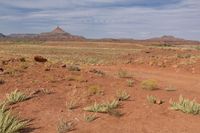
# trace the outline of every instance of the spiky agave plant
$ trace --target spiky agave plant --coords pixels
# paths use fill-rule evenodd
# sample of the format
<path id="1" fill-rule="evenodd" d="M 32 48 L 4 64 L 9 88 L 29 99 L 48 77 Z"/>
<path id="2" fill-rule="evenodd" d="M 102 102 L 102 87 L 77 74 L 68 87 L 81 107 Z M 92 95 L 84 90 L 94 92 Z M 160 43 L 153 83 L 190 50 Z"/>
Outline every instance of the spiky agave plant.
<path id="1" fill-rule="evenodd" d="M 171 105 L 171 109 L 176 110 L 182 111 L 182 112 L 196 115 L 199 114 L 200 114 L 200 104 L 198 103 L 194 100 L 190 100 L 185 98 L 181 95 L 180 94 L 179 100 L 178 102 L 174 102 L 170 101 Z"/>
<path id="2" fill-rule="evenodd" d="M 12 92 L 11 93 L 6 95 L 7 99 L 6 100 L 8 104 L 16 104 L 17 102 L 21 102 L 28 99 L 28 96 L 22 92 L 21 92 L 17 90 L 16 90 Z"/>
<path id="3" fill-rule="evenodd" d="M 18 133 L 28 125 L 28 121 L 21 120 L 16 117 L 10 114 L 12 113 L 8 110 L 7 110 L 5 106 L 6 106 L 5 104 L 1 106 L 0 109 L 0 133 Z"/>
<path id="4" fill-rule="evenodd" d="M 93 112 L 106 113 L 107 113 L 111 110 L 116 109 L 119 105 L 119 101 L 117 100 L 112 100 L 114 101 L 100 104 L 94 103 L 94 105 L 90 106 L 84 108 L 85 111 Z"/>

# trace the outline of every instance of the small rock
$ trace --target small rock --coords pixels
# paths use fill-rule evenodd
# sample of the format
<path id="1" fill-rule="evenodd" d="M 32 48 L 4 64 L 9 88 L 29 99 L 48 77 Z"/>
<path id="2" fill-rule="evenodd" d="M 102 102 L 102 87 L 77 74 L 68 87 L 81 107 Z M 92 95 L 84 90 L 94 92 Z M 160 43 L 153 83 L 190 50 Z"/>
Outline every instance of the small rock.
<path id="1" fill-rule="evenodd" d="M 158 104 L 159 105 L 164 103 L 164 101 L 160 100 L 156 100 L 156 104 Z"/>
<path id="2" fill-rule="evenodd" d="M 23 57 L 22 56 L 19 60 L 22 62 L 26 62 L 26 59 Z"/>
<path id="3" fill-rule="evenodd" d="M 35 56 L 34 59 L 35 61 L 40 62 L 47 62 L 47 59 L 41 56 Z"/>
<path id="4" fill-rule="evenodd" d="M 50 68 L 46 68 L 45 71 L 50 71 Z"/>
<path id="5" fill-rule="evenodd" d="M 0 72 L 3 72 L 5 70 L 2 68 L 0 68 Z"/>
<path id="6" fill-rule="evenodd" d="M 65 68 L 68 66 L 65 64 L 64 64 L 60 67 Z"/>

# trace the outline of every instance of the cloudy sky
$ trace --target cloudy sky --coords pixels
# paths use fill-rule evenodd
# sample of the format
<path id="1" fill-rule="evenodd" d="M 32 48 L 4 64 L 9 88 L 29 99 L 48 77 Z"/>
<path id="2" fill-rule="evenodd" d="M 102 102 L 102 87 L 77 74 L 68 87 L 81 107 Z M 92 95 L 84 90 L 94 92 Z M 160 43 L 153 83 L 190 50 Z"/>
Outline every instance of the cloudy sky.
<path id="1" fill-rule="evenodd" d="M 110 37 L 117 38 L 133 38 L 140 39 L 166 35 L 172 35 L 188 39 L 200 40 L 200 0 L 0 0 L 0 32 L 5 34 L 16 33 L 37 33 L 49 31 L 58 25 L 61 26 L 64 30 L 73 34 L 82 35 L 91 38 L 106 38 Z"/>

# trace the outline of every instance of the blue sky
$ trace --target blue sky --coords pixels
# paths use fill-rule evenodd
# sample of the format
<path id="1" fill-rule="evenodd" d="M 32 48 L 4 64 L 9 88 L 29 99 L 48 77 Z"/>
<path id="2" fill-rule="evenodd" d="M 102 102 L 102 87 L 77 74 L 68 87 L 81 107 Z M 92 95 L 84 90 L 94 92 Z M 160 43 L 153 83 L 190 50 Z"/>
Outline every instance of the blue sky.
<path id="1" fill-rule="evenodd" d="M 62 27 L 65 31 L 75 34 L 91 38 L 130 38 L 141 39 L 155 37 L 165 35 L 172 35 L 183 38 L 189 39 L 200 40 L 200 0 L 0 0 L 0 33 L 8 34 L 13 33 L 35 33 L 46 32 L 51 30 L 58 25 Z"/>

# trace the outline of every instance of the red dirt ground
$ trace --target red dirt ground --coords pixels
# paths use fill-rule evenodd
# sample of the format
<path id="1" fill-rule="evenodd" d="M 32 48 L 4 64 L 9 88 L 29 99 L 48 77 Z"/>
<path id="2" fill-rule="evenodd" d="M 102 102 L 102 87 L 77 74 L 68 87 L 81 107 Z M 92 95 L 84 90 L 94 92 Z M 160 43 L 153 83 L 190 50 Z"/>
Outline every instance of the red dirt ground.
<path id="1" fill-rule="evenodd" d="M 72 72 L 65 68 L 61 68 L 62 64 L 45 64 L 33 62 L 28 62 L 27 68 L 22 66 L 22 62 L 15 61 L 1 66 L 7 71 L 11 71 L 7 68 L 14 67 L 18 69 L 13 71 L 14 72 L 8 74 L 0 73 L 0 78 L 5 80 L 5 84 L 0 85 L 0 100 L 5 99 L 6 94 L 16 89 L 26 92 L 28 94 L 32 93 L 37 90 L 43 88 L 50 90 L 53 94 L 45 94 L 39 93 L 29 100 L 16 104 L 11 107 L 13 111 L 21 117 L 27 119 L 31 119 L 30 128 L 23 132 L 28 133 L 55 133 L 57 129 L 58 120 L 72 120 L 75 124 L 75 130 L 71 131 L 73 133 L 197 133 L 200 129 L 200 117 L 168 109 L 170 108 L 169 99 L 177 100 L 180 94 L 191 99 L 196 98 L 196 100 L 200 102 L 200 74 L 193 74 L 187 71 L 178 72 L 174 70 L 168 69 L 164 70 L 153 66 L 132 64 L 128 65 L 102 66 L 82 66 L 80 72 Z M 99 103 L 111 100 L 115 98 L 116 91 L 120 89 L 125 90 L 132 96 L 128 101 L 121 102 L 120 111 L 125 114 L 119 118 L 105 114 L 97 113 L 98 119 L 90 123 L 85 122 L 83 118 L 84 114 L 86 113 L 83 108 L 94 103 L 95 101 Z M 146 79 L 155 79 L 159 85 L 159 90 L 151 91 L 146 91 L 141 88 L 141 82 Z M 119 78 L 117 75 L 120 69 L 125 70 L 134 76 L 131 78 L 135 81 L 133 87 L 128 87 L 126 78 Z M 91 85 L 99 85 L 104 92 L 104 95 L 97 95 L 89 96 L 87 88 Z M 146 99 L 147 95 L 154 95 L 166 102 L 161 105 L 152 105 L 148 103 Z M 71 111 L 67 109 L 66 104 L 72 97 L 79 99 L 79 107 Z M 106 75 L 102 77 L 88 71 L 94 68 L 103 71 Z M 164 89 L 170 86 L 175 87 L 177 91 L 169 92 Z M 70 81 L 70 79 L 74 78 L 76 81 Z"/>

